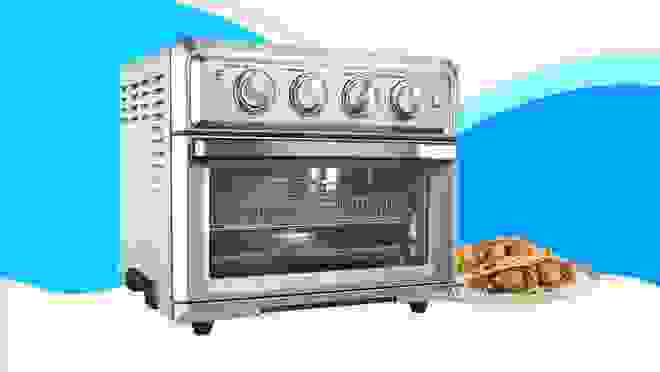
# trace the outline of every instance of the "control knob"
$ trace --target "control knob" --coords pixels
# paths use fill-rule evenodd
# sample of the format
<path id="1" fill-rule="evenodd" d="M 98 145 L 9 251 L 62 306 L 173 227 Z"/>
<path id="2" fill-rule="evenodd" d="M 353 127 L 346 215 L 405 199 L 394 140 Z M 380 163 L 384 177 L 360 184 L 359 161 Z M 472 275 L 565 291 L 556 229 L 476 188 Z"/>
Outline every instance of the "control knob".
<path id="1" fill-rule="evenodd" d="M 249 113 L 259 113 L 267 111 L 275 101 L 276 93 L 275 81 L 265 72 L 257 70 L 247 70 L 237 78 L 234 89 L 234 98 L 241 109 Z"/>
<path id="2" fill-rule="evenodd" d="M 327 88 L 325 83 L 319 76 L 312 74 L 304 74 L 295 79 L 290 88 L 290 103 L 294 110 L 303 116 L 310 116 L 320 113 L 327 99 Z"/>
<path id="3" fill-rule="evenodd" d="M 390 98 L 391 106 L 392 110 L 400 120 L 407 120 L 412 119 L 419 110 L 419 105 L 416 101 L 418 98 L 418 94 L 411 88 L 406 80 L 401 80 L 392 87 Z"/>
<path id="4" fill-rule="evenodd" d="M 372 81 L 368 78 L 364 76 L 358 76 L 347 81 L 343 89 L 341 97 L 341 104 L 346 114 L 352 117 L 358 117 L 365 116 L 368 112 L 370 101 L 370 97 L 372 85 Z"/>

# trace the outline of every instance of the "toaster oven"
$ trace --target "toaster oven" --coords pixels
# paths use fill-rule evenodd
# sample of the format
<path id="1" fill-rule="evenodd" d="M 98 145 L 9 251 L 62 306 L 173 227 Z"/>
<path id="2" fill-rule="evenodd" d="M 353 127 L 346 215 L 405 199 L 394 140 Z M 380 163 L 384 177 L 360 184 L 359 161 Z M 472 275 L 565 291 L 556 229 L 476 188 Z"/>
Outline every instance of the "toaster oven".
<path id="1" fill-rule="evenodd" d="M 449 288 L 455 281 L 453 255 L 455 204 L 455 115 L 458 92 L 457 68 L 447 59 L 400 56 L 385 53 L 308 49 L 283 46 L 240 48 L 212 41 L 186 40 L 138 63 L 122 66 L 120 90 L 121 119 L 126 157 L 122 178 L 124 185 L 124 282 L 129 289 L 143 292 L 146 304 L 176 322 L 189 323 L 196 334 L 209 334 L 215 320 L 289 309 L 389 301 L 408 303 L 414 312 L 424 312 L 433 293 Z"/>

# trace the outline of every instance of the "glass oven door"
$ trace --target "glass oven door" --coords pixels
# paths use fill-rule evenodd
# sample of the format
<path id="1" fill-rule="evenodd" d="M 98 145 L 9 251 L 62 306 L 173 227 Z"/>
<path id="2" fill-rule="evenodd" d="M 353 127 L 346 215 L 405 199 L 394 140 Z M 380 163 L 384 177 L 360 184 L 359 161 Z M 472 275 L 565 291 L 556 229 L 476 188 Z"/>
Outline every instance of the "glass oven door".
<path id="1" fill-rule="evenodd" d="M 312 148 L 305 142 L 282 143 L 287 151 L 273 151 L 278 145 L 272 141 L 266 154 L 256 143 L 236 142 L 205 142 L 202 154 L 194 158 L 190 168 L 191 241 L 189 245 L 191 292 L 197 299 L 239 297 L 331 289 L 372 287 L 386 284 L 450 280 L 449 250 L 451 238 L 452 199 L 449 195 L 453 165 L 451 148 L 436 144 L 435 153 L 420 150 L 419 145 L 383 143 L 375 144 L 315 142 Z M 244 153 L 227 148 L 238 144 L 245 148 Z"/>

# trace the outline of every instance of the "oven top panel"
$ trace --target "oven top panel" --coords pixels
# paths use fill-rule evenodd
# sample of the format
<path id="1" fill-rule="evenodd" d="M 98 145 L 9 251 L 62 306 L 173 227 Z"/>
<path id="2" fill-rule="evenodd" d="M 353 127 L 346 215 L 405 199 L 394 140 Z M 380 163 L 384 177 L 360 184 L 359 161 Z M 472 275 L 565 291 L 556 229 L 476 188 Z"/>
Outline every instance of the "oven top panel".
<path id="1" fill-rule="evenodd" d="M 215 45 L 199 46 L 189 52 L 192 56 L 187 61 L 189 116 L 189 127 L 198 128 L 288 129 L 292 128 L 337 129 L 357 129 L 392 128 L 440 133 L 450 136 L 455 136 L 455 110 L 458 91 L 455 67 L 446 59 L 402 57 L 364 53 L 332 52 L 321 50 L 270 47 L 237 50 Z"/>

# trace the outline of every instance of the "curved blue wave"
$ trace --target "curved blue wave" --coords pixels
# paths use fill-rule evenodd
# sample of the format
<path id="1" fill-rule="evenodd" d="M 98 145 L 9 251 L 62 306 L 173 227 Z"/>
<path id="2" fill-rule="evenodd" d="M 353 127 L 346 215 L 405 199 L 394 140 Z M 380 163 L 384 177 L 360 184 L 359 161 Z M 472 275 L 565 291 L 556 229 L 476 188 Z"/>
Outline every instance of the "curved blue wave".
<path id="1" fill-rule="evenodd" d="M 85 292 L 114 288 L 120 285 L 119 177 L 120 169 L 118 106 L 117 92 L 119 65 L 130 61 L 133 56 L 158 53 L 160 48 L 172 46 L 180 35 L 259 43 L 264 41 L 261 36 L 223 19 L 196 9 L 158 2 L 118 0 L 108 4 L 93 6 L 72 2 L 45 2 L 38 5 L 11 3 L 4 13 L 13 15 L 0 25 L 6 36 L 5 48 L 8 52 L 3 83 L 8 87 L 3 94 L 3 144 L 0 148 L 4 177 L 0 189 L 2 197 L 2 241 L 0 245 L 0 275 L 54 292 Z"/>
<path id="2" fill-rule="evenodd" d="M 458 137 L 460 201 L 459 235 L 462 243 L 492 238 L 497 235 L 515 234 L 525 236 L 553 249 L 558 255 L 580 262 L 592 264 L 595 271 L 630 275 L 657 283 L 660 279 L 660 251 L 655 245 L 658 222 L 660 179 L 657 170 L 659 127 L 656 123 L 657 109 L 660 105 L 660 87 L 629 84 L 580 89 L 531 101 L 513 110 L 498 113 Z"/>
<path id="3" fill-rule="evenodd" d="M 600 55 L 579 57 L 568 60 L 565 57 L 563 63 L 544 66 L 536 71 L 522 74 L 509 81 L 498 82 L 496 88 L 484 90 L 477 96 L 464 98 L 464 110 L 460 130 L 465 131 L 494 115 L 500 112 L 511 110 L 532 100 L 587 87 L 608 86 L 626 84 L 658 85 L 660 81 L 657 77 L 657 67 L 660 63 L 660 55 L 656 50 L 632 52 L 628 51 L 612 52 Z"/>

